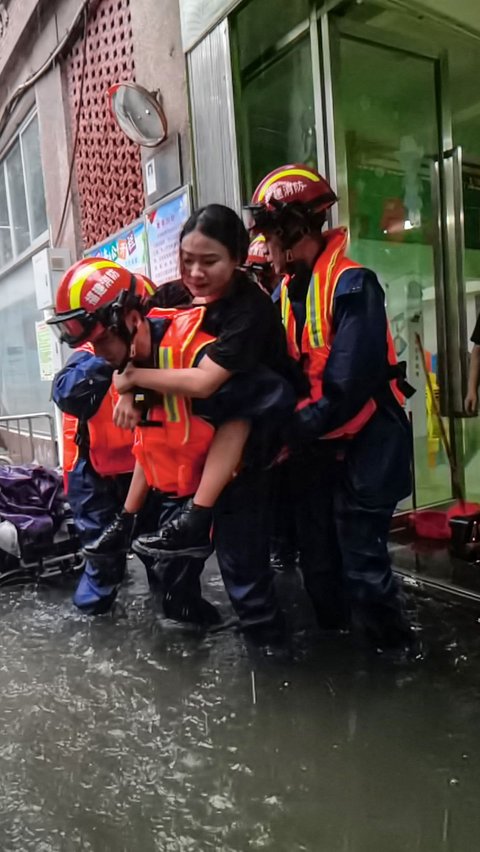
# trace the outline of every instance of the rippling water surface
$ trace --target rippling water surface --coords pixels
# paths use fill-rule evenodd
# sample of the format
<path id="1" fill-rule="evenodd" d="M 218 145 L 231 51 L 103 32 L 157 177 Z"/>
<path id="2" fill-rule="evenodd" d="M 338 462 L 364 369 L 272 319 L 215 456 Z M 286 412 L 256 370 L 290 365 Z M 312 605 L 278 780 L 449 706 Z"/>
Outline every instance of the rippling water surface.
<path id="1" fill-rule="evenodd" d="M 430 652 L 424 662 L 410 667 L 396 666 L 351 649 L 348 639 L 328 640 L 315 636 L 302 601 L 293 607 L 294 649 L 288 658 L 253 656 L 233 631 L 206 637 L 180 630 L 158 619 L 138 566 L 113 615 L 91 620 L 76 614 L 70 604 L 70 588 L 0 591 L 1 634 L 0 679 L 0 849 L 4 852 L 181 852 L 271 850 L 275 852 L 475 852 L 479 847 L 480 635 L 479 614 L 428 601 L 411 604 Z M 219 580 L 212 573 L 207 593 L 225 606 Z M 284 594 L 291 600 L 291 582 L 284 581 Z"/>

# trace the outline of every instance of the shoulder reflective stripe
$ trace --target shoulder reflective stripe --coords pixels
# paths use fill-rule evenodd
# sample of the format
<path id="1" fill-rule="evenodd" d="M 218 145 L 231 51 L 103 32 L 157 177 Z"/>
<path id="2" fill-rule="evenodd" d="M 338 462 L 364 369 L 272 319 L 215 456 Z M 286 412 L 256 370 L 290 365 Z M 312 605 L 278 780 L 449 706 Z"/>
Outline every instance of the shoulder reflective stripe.
<path id="1" fill-rule="evenodd" d="M 97 270 L 104 268 L 116 268 L 112 261 L 92 259 L 92 263 L 87 266 L 82 266 L 77 272 L 70 283 L 69 294 L 70 307 L 72 310 L 81 307 L 81 293 L 86 280 L 91 274 Z"/>
<path id="2" fill-rule="evenodd" d="M 291 309 L 290 301 L 288 298 L 288 294 L 286 285 L 282 285 L 281 288 L 280 298 L 281 300 L 281 314 L 283 323 L 286 329 L 288 329 L 288 325 L 289 313 Z"/>
<path id="3" fill-rule="evenodd" d="M 290 351 L 294 353 L 294 357 L 300 357 L 300 352 L 296 338 L 296 329 L 297 327 L 296 320 L 288 294 L 288 284 L 282 284 L 280 294 L 281 319 L 285 330 Z"/>
<path id="4" fill-rule="evenodd" d="M 189 333 L 185 338 L 185 340 L 182 346 L 182 353 L 186 350 L 194 338 L 202 323 L 206 312 L 206 308 L 198 306 L 200 309 L 199 311 L 197 307 L 198 313 L 198 317 L 196 323 L 192 327 Z"/>
<path id="5" fill-rule="evenodd" d="M 159 364 L 160 368 L 165 369 L 173 367 L 173 353 L 171 347 L 159 346 Z"/>
<path id="6" fill-rule="evenodd" d="M 342 254 L 346 243 L 346 232 L 340 229 L 335 232 L 331 232 L 331 236 L 328 241 L 326 250 L 317 261 L 309 286 L 306 303 L 307 314 L 306 321 L 309 341 L 311 348 L 320 348 L 329 344 L 330 331 L 332 322 L 333 302 L 334 294 L 338 277 L 335 273 L 339 258 Z M 334 243 L 338 243 L 337 247 L 333 249 Z M 329 253 L 330 257 L 327 263 Z"/>
<path id="7" fill-rule="evenodd" d="M 283 171 L 278 172 L 265 181 L 259 192 L 258 199 L 262 202 L 269 187 L 278 180 L 287 177 L 304 177 L 314 182 L 319 182 L 320 178 L 310 171 L 303 169 L 286 169 Z"/>
<path id="8" fill-rule="evenodd" d="M 176 423 L 180 422 L 180 415 L 177 397 L 173 394 L 164 394 L 163 396 L 167 419 L 171 422 Z M 159 346 L 159 367 L 163 369 L 173 368 L 173 351 L 171 347 L 167 347 Z"/>
<path id="9" fill-rule="evenodd" d="M 324 344 L 324 340 L 322 326 L 321 284 L 319 273 L 314 273 L 311 279 L 307 295 L 306 310 L 306 316 L 307 326 L 310 344 L 313 348 L 321 348 Z"/>

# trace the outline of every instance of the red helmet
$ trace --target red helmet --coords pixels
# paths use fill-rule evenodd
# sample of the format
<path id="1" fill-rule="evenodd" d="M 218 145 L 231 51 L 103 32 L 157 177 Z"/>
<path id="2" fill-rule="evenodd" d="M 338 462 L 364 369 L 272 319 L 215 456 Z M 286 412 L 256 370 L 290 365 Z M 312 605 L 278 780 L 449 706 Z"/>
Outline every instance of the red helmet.
<path id="1" fill-rule="evenodd" d="M 83 259 L 74 264 L 65 274 L 60 282 L 56 297 L 55 315 L 47 321 L 56 329 L 62 341 L 73 347 L 89 340 L 93 341 L 108 328 L 117 327 L 126 310 L 142 306 L 155 291 L 156 287 L 147 277 L 140 274 L 132 274 L 118 263 L 97 257 Z"/>
<path id="2" fill-rule="evenodd" d="M 262 234 L 258 234 L 251 242 L 248 250 L 248 254 L 245 265 L 249 267 L 262 267 L 271 266 L 271 262 L 268 253 L 265 238 Z"/>
<path id="3" fill-rule="evenodd" d="M 272 263 L 269 256 L 265 238 L 261 233 L 252 240 L 249 247 L 247 259 L 245 265 L 249 270 L 251 274 L 258 284 L 268 293 L 272 292 L 275 279 L 275 275 Z"/>
<path id="4" fill-rule="evenodd" d="M 312 167 L 300 164 L 290 164 L 278 168 L 269 173 L 258 185 L 247 208 L 250 214 L 250 228 L 256 231 L 276 232 L 282 239 L 285 248 L 289 248 L 314 226 L 321 223 L 327 210 L 337 201 L 337 197 L 327 181 Z"/>

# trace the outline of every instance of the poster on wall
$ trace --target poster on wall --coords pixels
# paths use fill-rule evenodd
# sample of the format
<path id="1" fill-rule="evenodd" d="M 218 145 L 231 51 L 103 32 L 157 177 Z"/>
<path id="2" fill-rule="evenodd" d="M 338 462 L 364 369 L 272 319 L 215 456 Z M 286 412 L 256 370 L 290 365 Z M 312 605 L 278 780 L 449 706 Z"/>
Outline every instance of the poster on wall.
<path id="1" fill-rule="evenodd" d="M 148 275 L 148 260 L 145 225 L 144 220 L 140 220 L 115 235 L 89 249 L 85 253 L 85 257 L 99 257 L 117 262 L 133 273 L 137 273 Z"/>
<path id="2" fill-rule="evenodd" d="M 150 277 L 159 286 L 178 278 L 180 274 L 179 265 L 179 236 L 184 223 L 190 214 L 190 195 L 188 186 L 162 200 L 151 210 L 146 212 L 145 220 L 150 266 Z"/>
<path id="3" fill-rule="evenodd" d="M 37 349 L 41 381 L 50 382 L 52 381 L 56 373 L 62 366 L 61 362 L 56 351 L 55 340 L 52 329 L 45 321 L 36 321 L 35 326 Z"/>

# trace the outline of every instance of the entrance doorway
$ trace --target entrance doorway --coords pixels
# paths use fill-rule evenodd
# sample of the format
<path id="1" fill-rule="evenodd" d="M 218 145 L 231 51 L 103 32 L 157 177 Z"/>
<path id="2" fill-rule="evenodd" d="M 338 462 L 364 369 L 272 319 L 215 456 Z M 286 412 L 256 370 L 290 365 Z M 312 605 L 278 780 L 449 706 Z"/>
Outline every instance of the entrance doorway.
<path id="1" fill-rule="evenodd" d="M 477 82 L 480 70 L 480 35 L 436 21 L 434 13 L 408 11 L 395 0 L 329 0 L 328 4 L 291 0 L 287 15 L 280 14 L 286 7 L 282 0 L 249 0 L 231 19 L 235 100 L 243 198 L 246 202 L 261 176 L 282 163 L 303 161 L 318 165 L 336 189 L 340 199 L 338 221 L 350 229 L 352 258 L 374 269 L 385 289 L 387 309 L 399 359 L 407 362 L 409 379 L 418 391 L 408 405 L 414 433 L 416 487 L 413 502 L 422 507 L 452 500 L 451 476 L 414 337 L 420 333 L 427 356 L 428 368 L 469 499 L 480 499 L 480 424 L 478 418 L 466 418 L 463 407 L 468 367 L 468 342 L 480 305 L 480 96 Z"/>
<path id="2" fill-rule="evenodd" d="M 480 497 L 480 427 L 478 419 L 465 419 L 463 407 L 468 366 L 468 342 L 480 303 L 480 100 L 475 84 L 479 41 L 417 15 L 405 13 L 382 1 L 344 4 L 331 14 L 328 23 L 334 121 L 331 134 L 340 204 L 340 221 L 349 225 L 352 257 L 375 270 L 385 290 L 387 308 L 399 359 L 407 362 L 408 376 L 418 393 L 407 403 L 413 426 L 415 458 L 415 499 L 418 506 L 442 503 L 452 498 L 450 470 L 440 439 L 438 423 L 426 385 L 414 335 L 420 334 L 427 356 L 428 368 L 469 498 Z"/>

